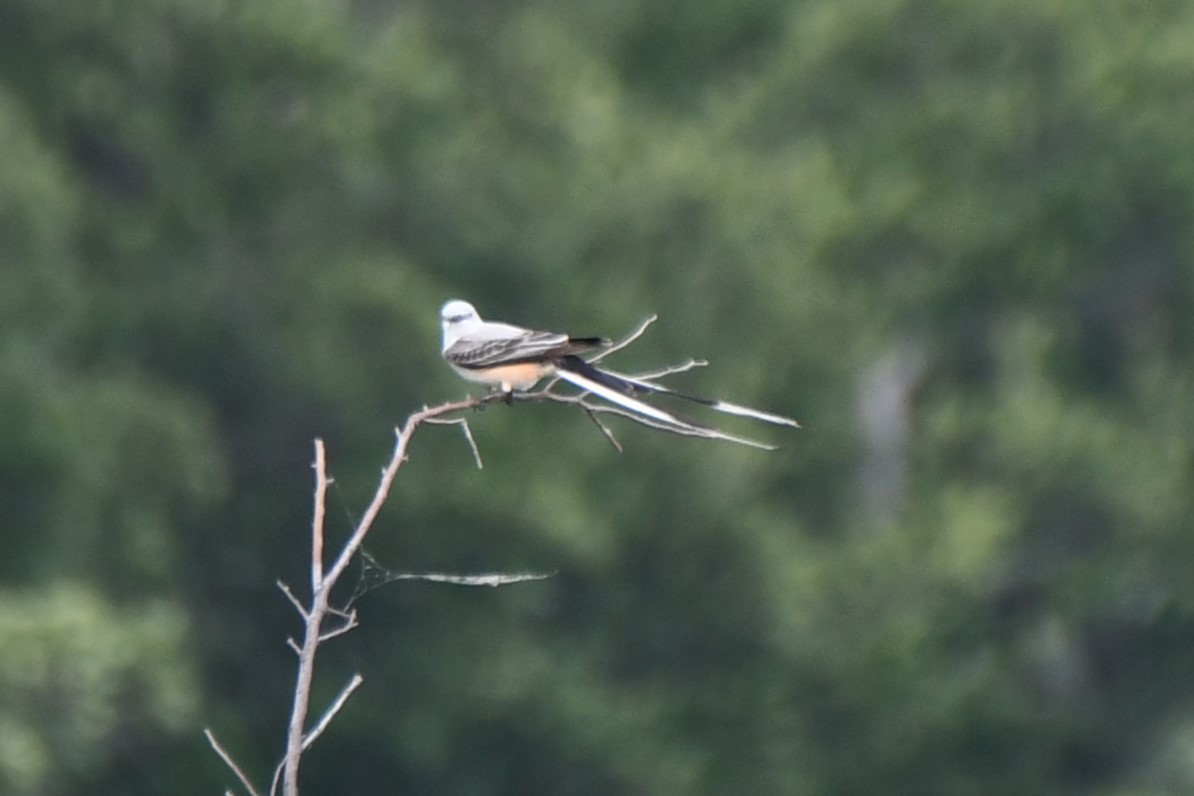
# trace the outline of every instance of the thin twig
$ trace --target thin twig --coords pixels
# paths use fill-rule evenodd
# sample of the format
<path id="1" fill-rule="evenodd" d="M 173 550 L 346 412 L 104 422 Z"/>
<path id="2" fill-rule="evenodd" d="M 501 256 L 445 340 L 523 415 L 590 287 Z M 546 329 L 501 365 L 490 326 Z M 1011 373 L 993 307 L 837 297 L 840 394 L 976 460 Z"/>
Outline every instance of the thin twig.
<path id="1" fill-rule="evenodd" d="M 215 752 L 238 779 L 250 796 L 260 796 L 253 786 L 248 778 L 239 767 L 228 752 L 222 748 L 216 739 L 210 728 L 205 728 L 204 733 L 209 743 Z"/>
<path id="2" fill-rule="evenodd" d="M 300 615 L 305 621 L 309 618 L 309 614 L 303 605 L 293 593 L 285 582 L 277 579 L 276 585 L 285 595 Z"/>
<path id="3" fill-rule="evenodd" d="M 474 438 L 471 433 L 470 427 L 466 418 L 462 417 L 450 418 L 443 418 L 434 417 L 428 418 L 426 422 L 433 424 L 450 425 L 459 425 L 471 449 L 478 469 L 483 469 L 483 462 Z"/>
<path id="4" fill-rule="evenodd" d="M 654 314 L 640 322 L 638 326 L 628 334 L 620 340 L 605 348 L 601 352 L 590 358 L 590 362 L 596 362 L 610 355 L 627 347 L 641 336 L 647 329 L 652 324 L 658 319 L 658 315 Z"/>
<path id="5" fill-rule="evenodd" d="M 326 641 L 349 632 L 353 629 L 358 626 L 358 620 L 355 611 L 347 616 L 344 624 L 339 627 L 329 631 L 321 633 L 319 638 L 320 642 Z"/>
<path id="6" fill-rule="evenodd" d="M 557 572 L 542 573 L 528 572 L 517 573 L 503 572 L 463 574 L 433 572 L 431 573 L 399 573 L 388 576 L 385 582 L 391 582 L 403 580 L 415 580 L 471 586 L 481 586 L 494 587 L 522 582 L 543 580 L 553 577 Z"/>
<path id="7" fill-rule="evenodd" d="M 325 449 L 322 440 L 317 440 L 315 447 L 315 462 L 313 466 L 316 473 L 316 485 L 314 491 L 314 501 L 312 525 L 311 586 L 313 595 L 321 589 L 323 578 L 323 532 L 325 512 L 325 497 L 330 479 L 326 475 Z"/>
<path id="8" fill-rule="evenodd" d="M 641 373 L 633 374 L 632 377 L 638 380 L 651 380 L 660 378 L 677 373 L 686 372 L 695 368 L 706 367 L 709 363 L 704 360 L 698 360 L 690 358 L 684 362 L 650 371 Z"/>
<path id="9" fill-rule="evenodd" d="M 467 440 L 474 455 L 478 470 L 483 469 L 483 462 L 475 440 L 471 432 L 471 429 L 466 419 L 462 419 L 461 425 L 463 433 Z"/>
<path id="10" fill-rule="evenodd" d="M 594 422 L 605 437 L 619 453 L 623 453 L 623 448 L 612 432 L 597 415 L 593 408 L 582 403 L 581 405 L 590 419 Z"/>
<path id="11" fill-rule="evenodd" d="M 303 741 L 302 747 L 305 752 L 323 732 L 351 695 L 363 682 L 362 676 L 357 672 L 346 685 L 313 728 L 307 733 Z"/>

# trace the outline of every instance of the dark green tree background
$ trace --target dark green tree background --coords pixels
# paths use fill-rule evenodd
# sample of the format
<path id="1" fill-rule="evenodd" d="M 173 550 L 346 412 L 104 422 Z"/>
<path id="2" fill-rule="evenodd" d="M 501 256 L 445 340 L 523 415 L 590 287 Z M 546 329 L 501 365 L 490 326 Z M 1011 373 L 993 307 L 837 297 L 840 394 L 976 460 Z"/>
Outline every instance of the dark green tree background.
<path id="1" fill-rule="evenodd" d="M 713 2 L 328 3 L 321 0 L 7 0 L 0 10 L 0 792 L 13 795 L 218 793 L 233 782 L 200 735 L 210 725 L 260 781 L 279 755 L 294 662 L 283 640 L 298 628 L 273 580 L 303 581 L 314 436 L 326 438 L 336 481 L 330 525 L 347 533 L 407 412 L 466 392 L 438 357 L 438 304 L 454 295 L 474 300 L 483 314 L 537 326 L 616 335 L 654 311 L 662 320 L 619 361 L 630 369 L 703 356 L 712 366 L 676 380 L 685 387 L 799 416 L 807 425 L 771 454 L 618 427 L 627 452 L 616 455 L 583 415 L 558 406 L 495 407 L 471 421 L 487 467 L 478 472 L 455 430 L 423 429 L 369 548 L 385 565 L 410 570 L 557 569 L 555 579 L 493 591 L 395 584 L 361 598 L 363 628 L 326 649 L 316 700 L 360 670 L 366 682 L 304 764 L 304 792 L 480 794 L 1162 794 L 1194 790 L 1194 506 L 1194 6 L 1179 2 L 836 0 Z"/>

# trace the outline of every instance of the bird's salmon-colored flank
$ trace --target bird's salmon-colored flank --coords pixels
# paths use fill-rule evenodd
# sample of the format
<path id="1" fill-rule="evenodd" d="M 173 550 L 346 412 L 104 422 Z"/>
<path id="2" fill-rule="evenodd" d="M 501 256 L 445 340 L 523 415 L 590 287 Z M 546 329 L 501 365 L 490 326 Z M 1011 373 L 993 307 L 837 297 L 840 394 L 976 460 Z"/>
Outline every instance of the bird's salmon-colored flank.
<path id="1" fill-rule="evenodd" d="M 494 383 L 500 382 L 504 390 L 528 390 L 554 369 L 542 362 L 525 362 L 498 366 L 486 369 L 485 377 L 487 382 Z"/>

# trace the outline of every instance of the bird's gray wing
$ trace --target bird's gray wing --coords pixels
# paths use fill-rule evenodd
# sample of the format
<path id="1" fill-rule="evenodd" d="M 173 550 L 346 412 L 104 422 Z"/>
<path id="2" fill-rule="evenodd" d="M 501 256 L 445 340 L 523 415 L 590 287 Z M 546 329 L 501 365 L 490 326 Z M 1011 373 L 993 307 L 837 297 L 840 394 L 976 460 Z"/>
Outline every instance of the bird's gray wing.
<path id="1" fill-rule="evenodd" d="M 571 352 L 570 338 L 566 335 L 544 332 L 524 331 L 516 336 L 502 337 L 493 337 L 489 335 L 470 335 L 460 338 L 443 352 L 444 358 L 449 362 L 460 367 L 476 369 L 530 361 L 551 359 Z"/>

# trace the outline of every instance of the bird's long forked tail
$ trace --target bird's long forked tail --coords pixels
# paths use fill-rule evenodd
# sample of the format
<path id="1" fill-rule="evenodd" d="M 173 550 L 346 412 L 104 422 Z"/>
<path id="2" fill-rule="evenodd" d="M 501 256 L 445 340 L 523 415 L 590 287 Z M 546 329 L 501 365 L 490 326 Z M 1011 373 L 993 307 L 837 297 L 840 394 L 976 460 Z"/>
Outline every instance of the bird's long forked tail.
<path id="1" fill-rule="evenodd" d="M 801 427 L 798 421 L 787 417 L 720 400 L 708 399 L 684 393 L 664 386 L 648 380 L 604 370 L 578 357 L 569 356 L 560 364 L 561 369 L 572 369 L 625 394 L 642 393 L 651 393 L 664 395 L 702 405 L 717 411 L 738 416 L 753 418 L 764 422 L 797 428 Z"/>
<path id="2" fill-rule="evenodd" d="M 702 398 L 682 393 L 652 382 L 603 370 L 575 356 L 568 356 L 559 361 L 556 376 L 631 412 L 653 420 L 687 435 L 726 440 L 770 450 L 775 446 L 723 432 L 715 428 L 682 418 L 636 398 L 635 394 L 652 393 L 666 395 L 699 404 L 724 413 L 757 419 L 765 422 L 799 428 L 799 423 L 793 419 L 723 401 Z"/>
<path id="3" fill-rule="evenodd" d="M 768 423 L 796 428 L 801 428 L 799 422 L 791 418 L 724 401 L 694 396 L 668 388 L 650 381 L 626 376 L 619 377 L 634 387 L 636 391 L 665 395 L 706 406 L 711 409 L 728 414 L 756 419 Z"/>

